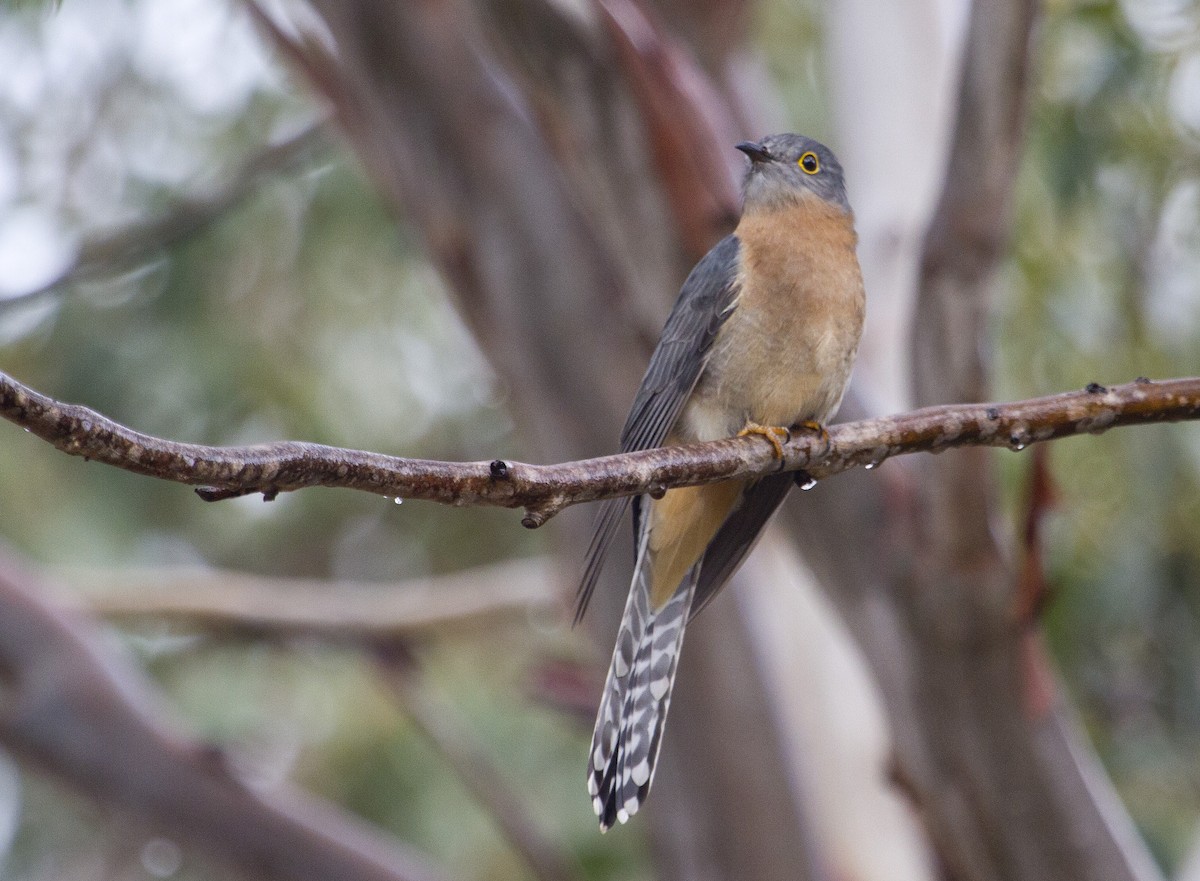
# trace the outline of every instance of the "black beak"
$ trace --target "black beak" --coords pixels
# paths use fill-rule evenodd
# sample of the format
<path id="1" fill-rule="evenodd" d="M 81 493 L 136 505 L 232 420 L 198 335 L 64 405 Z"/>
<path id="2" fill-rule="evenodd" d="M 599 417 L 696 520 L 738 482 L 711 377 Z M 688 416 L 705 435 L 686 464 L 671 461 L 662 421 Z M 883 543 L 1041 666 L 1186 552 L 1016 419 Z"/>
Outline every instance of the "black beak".
<path id="1" fill-rule="evenodd" d="M 736 145 L 736 149 L 745 153 L 750 159 L 752 164 L 756 164 L 769 161 L 773 158 L 770 152 L 759 143 L 751 141 L 746 141 Z"/>

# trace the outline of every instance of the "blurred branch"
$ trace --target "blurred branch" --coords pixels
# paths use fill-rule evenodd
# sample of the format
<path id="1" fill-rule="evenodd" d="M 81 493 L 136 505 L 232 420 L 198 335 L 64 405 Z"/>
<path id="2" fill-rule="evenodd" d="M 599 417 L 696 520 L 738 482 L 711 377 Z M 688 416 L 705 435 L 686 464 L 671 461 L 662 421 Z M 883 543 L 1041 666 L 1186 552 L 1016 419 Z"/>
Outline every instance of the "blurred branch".
<path id="1" fill-rule="evenodd" d="M 0 557 L 0 742 L 19 756 L 46 767 L 110 810 L 126 810 L 150 829 L 162 829 L 191 842 L 252 878 L 298 881 L 436 881 L 444 876 L 422 857 L 328 803 L 280 787 L 268 792 L 252 790 L 237 779 L 220 748 L 185 739 L 157 721 L 156 695 L 133 668 L 109 651 L 76 619 L 53 610 L 44 599 L 51 589 Z"/>
<path id="2" fill-rule="evenodd" d="M 519 853 L 540 881 L 580 881 L 580 873 L 567 854 L 542 834 L 535 824 L 525 799 L 510 785 L 494 762 L 474 740 L 467 725 L 453 705 L 431 687 L 411 658 L 383 656 L 379 662 L 386 684 L 403 712 L 439 752 L 461 782 L 495 822 L 507 840 Z"/>
<path id="3" fill-rule="evenodd" d="M 784 446 L 782 463 L 766 440 L 752 436 L 547 465 L 503 461 L 458 463 L 404 458 L 296 441 L 241 447 L 213 447 L 176 442 L 138 433 L 84 406 L 59 403 L 0 373 L 0 415 L 67 453 L 152 477 L 199 486 L 198 494 L 210 501 L 261 492 L 268 501 L 281 492 L 316 486 L 351 488 L 386 496 L 451 504 L 526 508 L 525 526 L 535 528 L 569 505 L 603 499 L 791 470 L 822 479 L 861 465 L 871 468 L 894 456 L 966 446 L 1001 446 L 1019 450 L 1033 443 L 1128 425 L 1200 418 L 1200 377 L 1152 382 L 1144 379 L 1109 388 L 1093 384 L 1083 391 L 1003 404 L 948 405 L 828 427 L 827 439 L 808 432 L 796 433 Z"/>
<path id="4" fill-rule="evenodd" d="M 719 236 L 734 227 L 741 202 L 736 180 L 741 167 L 730 151 L 715 148 L 732 140 L 722 130 L 722 100 L 683 48 L 662 33 L 654 21 L 632 0 L 603 0 L 597 5 L 616 50 L 616 56 L 638 106 L 657 173 L 689 258 L 699 260 Z"/>
<path id="5" fill-rule="evenodd" d="M 1016 587 L 1014 615 L 1022 630 L 1022 644 L 1025 711 L 1030 718 L 1041 718 L 1053 711 L 1056 692 L 1054 666 L 1038 623 L 1051 598 L 1051 588 L 1045 573 L 1043 554 L 1043 524 L 1054 505 L 1056 494 L 1047 447 L 1041 446 L 1035 449 L 1032 457 L 1024 516 L 1025 520 L 1021 544 L 1021 558 Z"/>
<path id="6" fill-rule="evenodd" d="M 579 877 L 567 857 L 534 827 L 528 809 L 491 760 L 476 743 L 454 709 L 430 688 L 404 655 L 404 640 L 457 626 L 495 622 L 495 617 L 557 607 L 557 597 L 547 559 L 516 560 L 405 584 L 385 585 L 345 584 L 299 579 L 266 578 L 223 572 L 154 571 L 62 573 L 66 582 L 91 594 L 82 603 L 92 613 L 112 617 L 162 617 L 200 627 L 216 636 L 312 637 L 333 642 L 375 645 L 387 685 L 404 711 L 441 754 L 542 881 L 574 881 Z M 170 584 L 170 592 L 157 589 Z"/>
<path id="7" fill-rule="evenodd" d="M 988 311 L 993 278 L 1009 239 L 1016 177 L 1023 151 L 1030 62 L 1030 44 L 1040 5 L 1032 0 L 998 0 L 974 6 L 970 15 L 952 145 L 941 195 L 924 241 L 912 340 L 914 395 L 917 404 L 980 398 L 988 396 Z"/>
<path id="8" fill-rule="evenodd" d="M 558 606 L 549 560 L 535 559 L 505 562 L 405 584 L 371 585 L 248 576 L 225 572 L 154 571 L 62 574 L 68 583 L 96 595 L 85 598 L 82 604 L 93 614 L 119 618 L 162 617 L 203 628 L 214 636 L 312 637 L 333 642 L 374 644 L 387 685 L 404 712 L 434 746 L 542 881 L 575 881 L 579 876 L 566 856 L 535 828 L 527 806 L 471 735 L 453 707 L 432 690 L 404 654 L 404 640 L 451 627 L 494 622 L 496 617 Z M 595 696 L 588 690 L 589 713 Z M 168 584 L 171 591 L 154 590 Z"/>
<path id="9" fill-rule="evenodd" d="M 548 560 L 533 557 L 395 584 L 342 583 L 318 580 L 273 578 L 223 571 L 187 570 L 84 571 L 59 574 L 66 583 L 85 592 L 80 604 L 92 614 L 118 619 L 161 618 L 221 635 L 238 637 L 315 638 L 330 642 L 383 644 L 475 625 L 493 626 L 499 618 L 525 616 L 531 611 L 556 609 L 559 600 Z"/>
<path id="10" fill-rule="evenodd" d="M 138 261 L 180 241 L 226 213 L 243 200 L 260 185 L 263 179 L 309 158 L 329 140 L 329 126 L 322 118 L 279 142 L 266 147 L 231 175 L 222 177 L 223 184 L 216 190 L 202 197 L 180 199 L 169 212 L 158 218 L 130 225 L 111 233 L 84 242 L 74 262 L 55 278 L 38 288 L 10 298 L 0 300 L 0 311 L 23 305 L 55 293 L 68 284 L 92 279 Z"/>

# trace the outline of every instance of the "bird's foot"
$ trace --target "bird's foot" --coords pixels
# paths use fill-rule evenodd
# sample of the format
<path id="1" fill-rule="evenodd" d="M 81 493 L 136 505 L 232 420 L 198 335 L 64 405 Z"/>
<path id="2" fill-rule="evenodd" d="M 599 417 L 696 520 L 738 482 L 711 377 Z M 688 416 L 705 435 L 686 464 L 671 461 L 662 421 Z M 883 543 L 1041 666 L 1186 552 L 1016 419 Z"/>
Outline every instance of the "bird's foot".
<path id="1" fill-rule="evenodd" d="M 736 436 L 758 435 L 767 439 L 772 445 L 776 458 L 782 459 L 784 455 L 783 444 L 790 440 L 791 434 L 788 429 L 780 426 L 765 426 L 750 422 Z"/>
<path id="2" fill-rule="evenodd" d="M 811 432 L 815 434 L 820 440 L 824 448 L 824 452 L 828 452 L 832 442 L 827 428 L 819 422 L 811 420 L 807 420 L 793 426 L 792 428 Z"/>

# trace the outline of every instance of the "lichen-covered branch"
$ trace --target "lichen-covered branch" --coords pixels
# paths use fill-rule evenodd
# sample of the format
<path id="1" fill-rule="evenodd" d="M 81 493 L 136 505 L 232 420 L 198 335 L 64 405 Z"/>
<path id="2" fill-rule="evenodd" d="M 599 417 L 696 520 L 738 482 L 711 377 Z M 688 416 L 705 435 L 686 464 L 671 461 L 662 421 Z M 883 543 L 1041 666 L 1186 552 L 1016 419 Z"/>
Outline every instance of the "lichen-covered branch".
<path id="1" fill-rule="evenodd" d="M 1032 443 L 1129 425 L 1200 418 L 1200 377 L 1153 382 L 1145 379 L 1108 388 L 1094 384 L 1082 391 L 1009 403 L 949 405 L 831 426 L 826 439 L 809 432 L 797 432 L 785 446 L 782 462 L 764 439 L 754 436 L 630 453 L 552 465 L 535 465 L 511 461 L 453 462 L 411 459 L 295 441 L 240 447 L 213 447 L 166 440 L 136 432 L 84 406 L 60 403 L 0 373 L 0 415 L 66 452 L 136 473 L 201 487 L 198 494 L 210 501 L 261 492 L 268 500 L 281 492 L 316 486 L 350 488 L 398 498 L 428 500 L 457 506 L 484 505 L 527 509 L 523 523 L 533 529 L 569 505 L 792 469 L 819 480 L 858 466 L 873 467 L 893 456 L 965 446 L 1002 446 L 1019 450 Z"/>

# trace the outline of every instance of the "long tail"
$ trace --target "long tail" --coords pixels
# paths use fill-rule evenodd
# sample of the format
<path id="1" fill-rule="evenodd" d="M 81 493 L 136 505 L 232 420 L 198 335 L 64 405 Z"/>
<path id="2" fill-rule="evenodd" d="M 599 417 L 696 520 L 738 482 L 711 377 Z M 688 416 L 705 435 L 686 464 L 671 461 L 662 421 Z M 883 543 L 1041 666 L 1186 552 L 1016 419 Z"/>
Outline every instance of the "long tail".
<path id="1" fill-rule="evenodd" d="M 603 832 L 617 822 L 623 823 L 638 810 L 647 795 L 653 779 L 683 637 L 695 591 L 699 566 L 694 566 L 667 604 L 655 612 L 651 607 L 646 541 L 644 533 L 627 605 L 619 629 L 614 652 L 598 714 L 588 763 L 588 787 Z"/>

